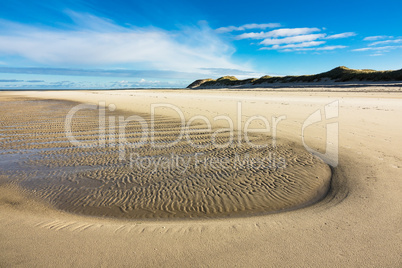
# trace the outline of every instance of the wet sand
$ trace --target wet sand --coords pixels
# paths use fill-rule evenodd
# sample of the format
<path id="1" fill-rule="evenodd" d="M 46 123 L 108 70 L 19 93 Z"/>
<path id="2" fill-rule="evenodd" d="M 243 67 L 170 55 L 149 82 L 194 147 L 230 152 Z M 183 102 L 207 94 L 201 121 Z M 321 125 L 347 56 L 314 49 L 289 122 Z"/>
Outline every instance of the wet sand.
<path id="1" fill-rule="evenodd" d="M 311 198 L 311 191 L 304 199 L 290 205 L 278 202 L 282 207 L 259 209 L 264 200 L 258 199 L 253 190 L 273 190 L 258 184 L 258 178 L 267 178 L 263 170 L 245 169 L 244 180 L 248 186 L 255 182 L 255 188 L 242 192 L 243 188 L 223 175 L 219 178 L 226 188 L 217 188 L 228 192 L 227 199 L 237 190 L 243 200 L 237 204 L 245 204 L 251 198 L 248 217 L 226 217 L 240 215 L 238 206 L 225 206 L 212 201 L 207 208 L 194 209 L 191 221 L 181 220 L 188 212 L 173 206 L 180 220 L 168 221 L 161 218 L 144 221 L 149 212 L 126 219 L 97 217 L 108 213 L 94 213 L 95 217 L 74 214 L 86 211 L 58 206 L 63 203 L 58 200 L 48 180 L 43 180 L 39 185 L 29 182 L 33 172 L 42 172 L 34 169 L 11 175 L 22 180 L 17 184 L 5 184 L 11 174 L 2 174 L 0 230 L 2 241 L 1 265 L 8 266 L 100 265 L 139 266 L 166 265 L 170 266 L 198 264 L 202 265 L 273 266 L 378 266 L 397 267 L 401 262 L 402 217 L 400 199 L 402 195 L 400 137 L 402 127 L 398 123 L 402 113 L 401 97 L 399 93 L 319 93 L 309 92 L 287 93 L 203 91 L 82 91 L 78 92 L 32 92 L 0 93 L 2 98 L 10 98 L 9 102 L 1 102 L 2 109 L 18 96 L 46 99 L 45 106 L 53 102 L 54 112 L 62 109 L 59 100 L 96 103 L 104 100 L 106 105 L 114 103 L 121 112 L 149 114 L 149 104 L 168 102 L 181 108 L 186 118 L 200 114 L 212 120 L 217 115 L 227 115 L 232 118 L 238 117 L 236 110 L 239 100 L 242 104 L 244 120 L 259 113 L 268 117 L 286 115 L 286 119 L 278 125 L 278 147 L 283 153 L 293 149 L 296 156 L 305 153 L 301 138 L 301 129 L 304 121 L 313 113 L 334 100 L 339 100 L 339 162 L 333 169 L 330 192 L 323 200 L 310 206 L 274 214 L 260 215 L 273 210 L 295 207 Z M 78 176 L 79 180 L 106 178 L 112 173 L 118 175 L 113 183 L 133 183 L 149 185 L 150 180 L 136 182 L 115 171 L 97 167 L 111 165 L 116 157 L 95 157 L 97 150 L 72 148 L 63 140 L 61 128 L 64 119 L 55 112 L 51 115 L 59 118 L 59 125 L 54 128 L 40 123 L 43 119 L 40 108 L 28 115 L 32 126 L 27 132 L 40 128 L 40 135 L 5 142 L 8 138 L 2 135 L 2 150 L 9 155 L 16 155 L 12 150 L 37 150 L 37 157 L 19 162 L 24 153 L 13 159 L 17 166 L 3 162 L 10 170 L 21 170 L 17 164 L 51 167 L 54 172 L 46 175 L 60 179 L 57 185 L 66 187 L 67 175 L 60 174 L 60 168 L 94 165 L 94 170 L 84 172 L 88 177 Z M 305 141 L 308 146 L 320 152 L 325 152 L 325 123 L 306 128 Z M 15 129 L 24 111 L 20 109 L 18 117 L 2 115 L 2 129 Z M 297 169 L 310 165 L 315 169 L 323 163 L 310 157 L 294 163 L 294 174 L 300 174 Z M 159 120 L 174 122 L 175 111 L 167 110 Z M 48 149 L 56 143 L 45 143 L 49 136 L 61 146 L 59 153 Z M 83 140 L 91 140 L 90 133 L 97 131 L 94 127 L 84 131 Z M 193 148 L 180 145 L 172 151 L 191 152 Z M 99 207 L 94 197 L 91 202 L 76 203 L 78 208 L 90 204 Z M 221 217 L 211 210 L 225 207 Z M 298 185 L 290 196 L 300 196 Z M 200 218 L 208 210 L 213 217 Z M 216 153 L 225 155 L 228 150 L 217 150 Z M 131 214 L 119 208 L 119 215 Z M 267 153 L 252 148 L 254 154 Z M 223 132 L 220 137 L 224 143 L 227 137 Z M 7 135 L 24 133 L 15 130 Z M 126 211 L 135 207 L 128 205 Z M 234 146 L 233 151 L 242 149 Z M 198 180 L 204 183 L 212 180 Z M 76 131 L 83 127 L 77 125 Z M 167 196 L 165 201 L 173 199 Z"/>
<path id="2" fill-rule="evenodd" d="M 89 146 L 77 146 L 70 142 L 65 132 L 66 115 L 79 104 L 73 102 L 16 98 L 3 98 L 1 119 L 3 126 L 0 143 L 3 150 L 0 156 L 1 170 L 0 175 L 7 176 L 7 180 L 20 186 L 33 195 L 66 211 L 88 215 L 121 217 L 130 219 L 193 218 L 254 215 L 258 213 L 276 212 L 306 205 L 323 198 L 328 191 L 331 174 L 329 166 L 294 143 L 278 142 L 272 147 L 272 138 L 266 135 L 253 135 L 247 144 L 242 134 L 240 142 L 231 137 L 229 131 L 209 130 L 205 121 L 189 125 L 187 138 L 179 138 L 184 127 L 178 119 L 164 116 L 154 116 L 144 113 L 131 113 L 105 109 L 103 117 L 102 107 L 77 111 L 71 119 L 71 135 L 80 143 Z M 116 123 L 116 118 L 128 118 L 134 115 L 144 120 L 146 125 L 153 125 L 153 131 L 142 129 L 140 122 L 134 121 L 124 127 L 124 141 L 120 136 L 122 131 Z M 99 134 L 103 120 L 108 129 L 103 137 Z M 144 133 L 149 137 L 140 145 Z M 130 144 L 138 144 L 137 149 L 128 145 Z"/>

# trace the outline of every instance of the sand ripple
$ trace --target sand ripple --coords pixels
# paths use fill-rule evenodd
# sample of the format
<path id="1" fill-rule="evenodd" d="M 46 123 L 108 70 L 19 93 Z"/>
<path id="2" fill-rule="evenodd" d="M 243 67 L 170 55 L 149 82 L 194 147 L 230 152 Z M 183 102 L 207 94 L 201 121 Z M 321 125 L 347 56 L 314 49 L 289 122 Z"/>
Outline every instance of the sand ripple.
<path id="1" fill-rule="evenodd" d="M 193 146 L 185 139 L 168 148 L 155 148 L 147 142 L 138 148 L 124 147 L 124 161 L 118 146 L 119 129 L 110 125 L 110 118 L 127 117 L 133 115 L 119 111 L 106 111 L 107 125 L 104 147 L 97 146 L 86 148 L 77 147 L 70 143 L 66 137 L 64 128 L 65 116 L 77 103 L 52 100 L 13 100 L 2 96 L 0 122 L 0 175 L 7 176 L 9 180 L 20 185 L 59 208 L 70 212 L 93 215 L 132 218 L 179 218 L 233 216 L 272 212 L 296 208 L 316 201 L 325 194 L 329 186 L 331 171 L 326 164 L 294 144 L 279 141 L 276 147 L 271 146 L 260 148 L 234 142 L 226 148 L 216 148 L 211 144 L 212 132 L 205 131 L 205 126 L 199 122 L 191 126 L 190 140 L 199 147 Z M 72 122 L 72 131 L 77 140 L 84 142 L 99 142 L 99 123 L 98 111 L 86 109 L 78 112 Z M 163 145 L 176 140 L 181 129 L 179 120 L 162 116 L 154 117 L 154 135 L 156 144 Z M 142 133 L 139 122 L 130 122 L 126 128 L 127 144 L 140 141 Z M 230 139 L 228 131 L 216 134 L 216 142 L 223 145 Z M 270 137 L 252 136 L 252 143 L 265 143 Z M 152 118 L 147 114 L 135 114 L 142 117 L 150 126 Z"/>

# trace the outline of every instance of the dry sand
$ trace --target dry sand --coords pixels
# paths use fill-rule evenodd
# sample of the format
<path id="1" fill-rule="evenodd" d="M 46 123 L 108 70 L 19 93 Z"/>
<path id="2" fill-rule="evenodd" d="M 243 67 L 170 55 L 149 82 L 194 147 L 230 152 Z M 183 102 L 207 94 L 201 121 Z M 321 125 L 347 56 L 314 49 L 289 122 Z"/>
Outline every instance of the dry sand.
<path id="1" fill-rule="evenodd" d="M 4 142 L 9 135 L 22 133 L 2 131 L 2 164 L 16 173 L 1 175 L 0 214 L 1 255 L 0 266 L 177 266 L 273 266 L 339 266 L 399 267 L 402 262 L 402 206 L 400 201 L 402 194 L 402 176 L 401 130 L 402 102 L 400 93 L 301 92 L 227 91 L 204 91 L 173 90 L 135 91 L 1 92 L 0 97 L 8 102 L 1 102 L 2 130 L 10 126 L 15 129 L 23 115 L 30 119 L 31 130 L 41 128 L 41 137 L 25 135 L 23 140 L 16 137 L 11 145 Z M 308 146 L 320 152 L 324 152 L 326 138 L 325 123 L 339 122 L 339 164 L 332 169 L 331 189 L 324 199 L 310 206 L 280 213 L 244 217 L 241 211 L 263 212 L 298 207 L 315 198 L 306 190 L 300 191 L 300 186 L 284 190 L 277 200 L 279 205 L 273 208 L 260 207 L 267 202 L 252 191 L 264 189 L 262 197 L 276 187 L 265 188 L 258 179 L 265 177 L 263 171 L 250 168 L 244 172 L 244 188 L 232 181 L 230 172 L 219 177 L 224 183 L 220 184 L 207 207 L 202 208 L 188 199 L 185 208 L 169 203 L 171 210 L 182 216 L 192 209 L 194 219 L 169 221 L 162 218 L 143 220 L 149 212 L 126 219 L 94 217 L 74 214 L 56 209 L 60 208 L 74 212 L 91 213 L 60 206 L 63 202 L 72 204 L 71 200 L 82 200 L 76 207 L 99 207 L 95 197 L 86 199 L 82 195 L 56 197 L 60 192 L 45 180 L 34 183 L 8 184 L 7 179 L 26 181 L 38 172 L 43 178 L 40 167 L 48 168 L 48 178 L 60 178 L 58 186 L 67 187 L 65 182 L 68 178 L 60 170 L 60 162 L 64 168 L 102 161 L 108 165 L 116 156 L 97 158 L 95 148 L 89 155 L 72 146 L 63 154 L 65 159 L 56 159 L 61 153 L 45 149 L 55 146 L 44 142 L 50 136 L 66 148 L 60 129 L 65 118 L 60 112 L 66 104 L 60 100 L 99 104 L 101 100 L 107 105 L 114 104 L 127 115 L 136 114 L 146 116 L 152 103 L 170 103 L 180 108 L 187 120 L 195 115 L 202 115 L 212 120 L 214 116 L 227 115 L 235 121 L 238 116 L 237 108 L 241 101 L 243 123 L 251 116 L 260 114 L 268 118 L 286 115 L 278 125 L 278 146 L 283 154 L 294 148 L 296 157 L 305 153 L 302 149 L 301 129 L 304 121 L 317 110 L 322 110 L 326 104 L 339 100 L 339 117 L 328 121 L 310 126 L 305 133 L 305 140 Z M 40 102 L 35 102 L 36 108 L 30 108 L 28 115 L 22 108 L 26 97 L 49 100 L 43 103 L 45 112 L 51 104 L 59 123 L 54 128 L 42 123 Z M 304 162 L 293 162 L 294 174 L 300 174 L 300 168 L 309 163 L 312 173 L 298 179 L 305 181 L 320 170 L 324 179 L 326 167 L 318 160 L 304 158 Z M 22 170 L 17 165 L 27 155 L 12 153 L 12 148 L 40 150 L 40 156 L 22 164 L 32 169 Z M 175 128 L 175 111 L 167 108 L 159 118 L 158 125 L 169 124 L 162 137 Z M 120 170 L 97 170 L 87 171 L 88 178 L 106 178 Z M 8 105 L 17 98 L 20 102 L 17 120 L 12 118 Z M 153 202 L 163 204 L 177 198 L 177 194 Z M 171 151 L 193 152 L 191 148 L 180 145 Z M 228 215 L 237 217 L 213 217 L 197 219 L 206 212 L 213 216 Z M 241 198 L 236 200 L 228 201 L 232 193 L 237 190 Z M 321 184 L 305 187 L 317 191 L 325 187 Z M 94 128 L 85 130 L 84 140 L 88 140 Z M 122 175 L 117 182 L 135 182 Z M 295 200 L 305 193 L 307 198 L 288 204 L 288 200 Z M 177 193 L 184 192 L 183 187 L 191 187 L 182 182 Z M 125 207 L 126 211 L 134 211 L 134 203 Z M 221 143 L 227 139 L 226 133 L 220 133 Z M 154 181 L 135 181 L 141 184 L 158 183 Z M 154 190 L 162 197 L 163 186 Z M 72 131 L 81 131 L 82 126 L 75 125 Z M 212 181 L 198 178 L 201 185 Z M 119 216 L 103 212 L 94 215 Z M 245 200 L 249 200 L 248 207 L 241 208 Z M 246 191 L 252 180 L 258 182 Z M 229 150 L 217 150 L 224 156 Z M 255 154 L 266 153 L 250 148 Z M 15 159 L 5 158 L 5 151 Z M 273 182 L 279 173 L 272 172 Z M 73 192 L 71 184 L 66 192 Z M 115 195 L 107 200 L 118 200 Z M 91 191 L 97 188 L 87 184 Z M 192 194 L 196 188 L 187 188 Z M 235 147 L 230 149 L 235 151 L 242 149 Z M 210 139 L 204 135 L 201 140 Z"/>

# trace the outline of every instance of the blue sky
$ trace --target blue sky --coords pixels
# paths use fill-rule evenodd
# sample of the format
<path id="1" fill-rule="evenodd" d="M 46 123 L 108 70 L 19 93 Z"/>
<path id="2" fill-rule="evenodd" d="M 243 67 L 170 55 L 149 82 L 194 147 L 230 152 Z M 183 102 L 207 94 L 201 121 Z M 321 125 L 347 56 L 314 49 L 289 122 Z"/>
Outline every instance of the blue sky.
<path id="1" fill-rule="evenodd" d="M 20 0 L 16 1 L 0 0 L 0 89 L 68 89 L 79 88 L 184 87 L 194 80 L 201 78 L 215 78 L 225 75 L 234 75 L 239 78 L 258 77 L 264 75 L 294 75 L 320 73 L 341 65 L 357 69 L 368 68 L 380 70 L 402 69 L 402 21 L 400 17 L 401 1 L 278 1 L 154 1 L 129 1 L 125 0 L 103 1 L 87 0 L 53 1 L 49 0 L 33 1 Z"/>

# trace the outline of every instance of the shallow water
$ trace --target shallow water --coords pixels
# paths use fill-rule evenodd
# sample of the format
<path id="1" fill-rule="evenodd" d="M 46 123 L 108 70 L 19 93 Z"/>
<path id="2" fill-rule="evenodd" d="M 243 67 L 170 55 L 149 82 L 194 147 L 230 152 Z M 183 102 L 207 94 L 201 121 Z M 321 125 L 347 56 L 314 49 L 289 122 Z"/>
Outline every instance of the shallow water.
<path id="1" fill-rule="evenodd" d="M 140 116 L 149 126 L 152 120 L 156 128 L 152 134 L 149 129 L 147 135 L 154 134 L 156 146 L 165 145 L 177 139 L 181 130 L 179 119 L 160 116 L 153 118 L 149 114 L 106 111 L 106 127 L 104 135 L 105 146 L 78 147 L 73 144 L 66 138 L 65 123 L 66 114 L 78 103 L 52 100 L 19 100 L 7 99 L 2 102 L 0 153 L 0 175 L 6 175 L 9 179 L 60 209 L 81 214 L 130 218 L 189 218 L 252 215 L 296 208 L 315 200 L 327 185 L 331 175 L 329 166 L 294 144 L 279 141 L 276 147 L 268 146 L 257 148 L 246 144 L 243 139 L 242 143 L 233 142 L 225 148 L 216 148 L 211 142 L 214 130 L 206 132 L 203 124 L 193 124 L 189 136 L 199 147 L 192 145 L 185 139 L 170 147 L 156 148 L 147 140 L 138 148 L 130 148 L 127 144 L 140 142 L 142 126 L 134 120 L 125 127 L 125 140 L 118 141 L 122 130 L 117 127 L 118 116 Z M 84 109 L 76 113 L 72 121 L 72 133 L 79 142 L 94 143 L 99 142 L 99 110 Z M 229 132 L 220 132 L 216 137 L 217 145 L 223 145 L 230 139 Z M 270 143 L 270 137 L 260 135 L 251 137 L 254 144 Z M 115 126 L 111 125 L 110 117 L 115 118 Z"/>

